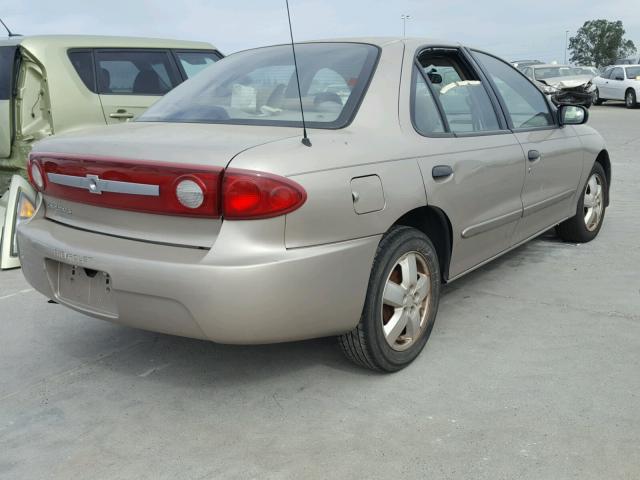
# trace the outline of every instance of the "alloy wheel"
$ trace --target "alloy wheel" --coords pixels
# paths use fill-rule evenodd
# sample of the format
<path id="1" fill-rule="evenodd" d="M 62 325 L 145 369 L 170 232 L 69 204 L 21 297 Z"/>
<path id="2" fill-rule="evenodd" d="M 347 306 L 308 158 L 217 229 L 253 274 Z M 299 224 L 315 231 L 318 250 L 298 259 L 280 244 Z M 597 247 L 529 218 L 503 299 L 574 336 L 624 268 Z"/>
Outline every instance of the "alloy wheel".
<path id="1" fill-rule="evenodd" d="M 431 278 L 427 262 L 424 256 L 418 252 L 412 251 L 405 254 L 399 259 L 391 270 L 386 282 L 382 297 L 382 319 L 384 336 L 390 347 L 397 351 L 402 351 L 407 349 L 412 345 L 424 334 L 427 329 L 430 300 Z"/>
<path id="2" fill-rule="evenodd" d="M 603 178 L 597 173 L 595 173 L 590 176 L 585 189 L 583 206 L 584 208 L 584 219 L 585 225 L 588 231 L 592 231 L 596 230 L 601 220 L 604 208 L 604 199 Z"/>

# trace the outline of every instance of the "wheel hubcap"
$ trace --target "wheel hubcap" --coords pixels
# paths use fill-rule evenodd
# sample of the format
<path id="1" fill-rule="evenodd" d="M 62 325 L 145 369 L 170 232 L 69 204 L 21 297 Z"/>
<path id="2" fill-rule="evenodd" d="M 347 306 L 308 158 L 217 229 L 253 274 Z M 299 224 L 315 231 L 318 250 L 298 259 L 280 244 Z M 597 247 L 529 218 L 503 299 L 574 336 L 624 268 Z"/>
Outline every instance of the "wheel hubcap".
<path id="1" fill-rule="evenodd" d="M 585 225 L 588 231 L 592 231 L 596 230 L 600 222 L 604 208 L 604 200 L 603 181 L 599 174 L 595 173 L 589 179 L 585 189 L 583 206 L 584 212 L 584 219 Z"/>
<path id="2" fill-rule="evenodd" d="M 431 278 L 425 257 L 420 253 L 413 251 L 402 256 L 393 267 L 387 279 L 383 293 L 382 306 L 382 316 L 383 330 L 386 341 L 392 349 L 399 351 L 405 350 L 421 337 L 426 330 L 430 303 Z"/>
<path id="3" fill-rule="evenodd" d="M 632 93 L 628 93 L 626 97 L 628 107 L 629 105 L 630 107 L 633 103 L 633 97 Z"/>

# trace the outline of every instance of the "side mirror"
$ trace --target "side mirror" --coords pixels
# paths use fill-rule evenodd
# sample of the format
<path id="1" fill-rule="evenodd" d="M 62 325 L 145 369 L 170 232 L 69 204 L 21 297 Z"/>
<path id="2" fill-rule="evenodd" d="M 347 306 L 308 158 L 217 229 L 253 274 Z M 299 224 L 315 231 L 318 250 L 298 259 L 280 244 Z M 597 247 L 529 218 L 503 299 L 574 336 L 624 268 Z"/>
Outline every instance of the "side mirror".
<path id="1" fill-rule="evenodd" d="M 585 107 L 572 105 L 562 105 L 559 109 L 559 116 L 561 125 L 578 125 L 583 124 L 587 122 L 589 116 L 588 111 Z"/>
<path id="2" fill-rule="evenodd" d="M 18 247 L 16 237 L 16 228 L 18 224 L 26 221 L 32 217 L 35 211 L 36 199 L 36 192 L 27 181 L 18 175 L 13 175 L 10 188 L 0 199 L 0 223 L 0 246 L 0 270 L 20 267 L 20 262 L 18 252 Z"/>

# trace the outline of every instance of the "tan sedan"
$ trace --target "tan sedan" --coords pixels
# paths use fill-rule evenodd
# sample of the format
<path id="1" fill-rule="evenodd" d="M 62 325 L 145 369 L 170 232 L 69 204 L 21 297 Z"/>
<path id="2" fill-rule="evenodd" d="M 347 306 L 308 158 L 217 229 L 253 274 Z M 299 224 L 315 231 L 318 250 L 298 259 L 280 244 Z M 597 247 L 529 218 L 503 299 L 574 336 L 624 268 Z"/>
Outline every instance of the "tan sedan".
<path id="1" fill-rule="evenodd" d="M 421 39 L 371 39 L 308 42 L 297 45 L 301 95 L 299 99 L 290 44 L 232 54 L 169 93 L 135 122 L 59 136 L 37 143 L 30 160 L 31 181 L 41 193 L 35 216 L 18 227 L 19 248 L 25 277 L 42 294 L 87 315 L 144 329 L 228 343 L 270 343 L 336 335 L 347 357 L 362 366 L 385 371 L 396 371 L 411 362 L 423 349 L 434 324 L 442 284 L 450 282 L 554 226 L 565 241 L 588 242 L 599 233 L 608 201 L 611 166 L 601 135 L 585 124 L 588 114 L 581 106 L 556 110 L 527 78 L 503 60 L 472 48 Z M 301 103 L 310 140 L 302 139 Z"/>

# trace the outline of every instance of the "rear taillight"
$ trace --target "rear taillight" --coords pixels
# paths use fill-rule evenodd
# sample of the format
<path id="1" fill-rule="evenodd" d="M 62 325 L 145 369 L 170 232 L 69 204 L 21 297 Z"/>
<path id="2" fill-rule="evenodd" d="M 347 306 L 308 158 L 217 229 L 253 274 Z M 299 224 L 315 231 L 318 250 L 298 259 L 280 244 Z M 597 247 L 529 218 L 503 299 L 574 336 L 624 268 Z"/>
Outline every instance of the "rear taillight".
<path id="1" fill-rule="evenodd" d="M 220 217 L 219 192 L 222 168 L 148 161 L 113 159 L 109 158 L 50 154 L 32 154 L 29 163 L 39 165 L 44 176 L 44 188 L 39 190 L 50 196 L 102 207 L 158 214 L 216 218 Z M 36 178 L 31 181 L 37 185 Z"/>
<path id="2" fill-rule="evenodd" d="M 38 161 L 32 158 L 29 162 L 28 169 L 28 173 L 29 179 L 32 185 L 39 191 L 43 191 L 45 187 L 45 176 L 41 167 Z"/>
<path id="3" fill-rule="evenodd" d="M 228 219 L 243 220 L 275 217 L 289 213 L 302 206 L 306 199 L 306 192 L 300 185 L 288 179 L 270 174 L 259 172 L 236 169 L 227 169 L 224 174 L 222 185 L 222 196 L 223 218 Z"/>
<path id="4" fill-rule="evenodd" d="M 290 213 L 300 207 L 306 200 L 306 193 L 300 185 L 286 178 L 261 172 L 196 165 L 173 164 L 157 162 L 55 154 L 31 154 L 29 165 L 29 175 L 32 183 L 41 191 L 50 196 L 102 207 L 160 214 L 242 220 L 268 218 Z"/>

